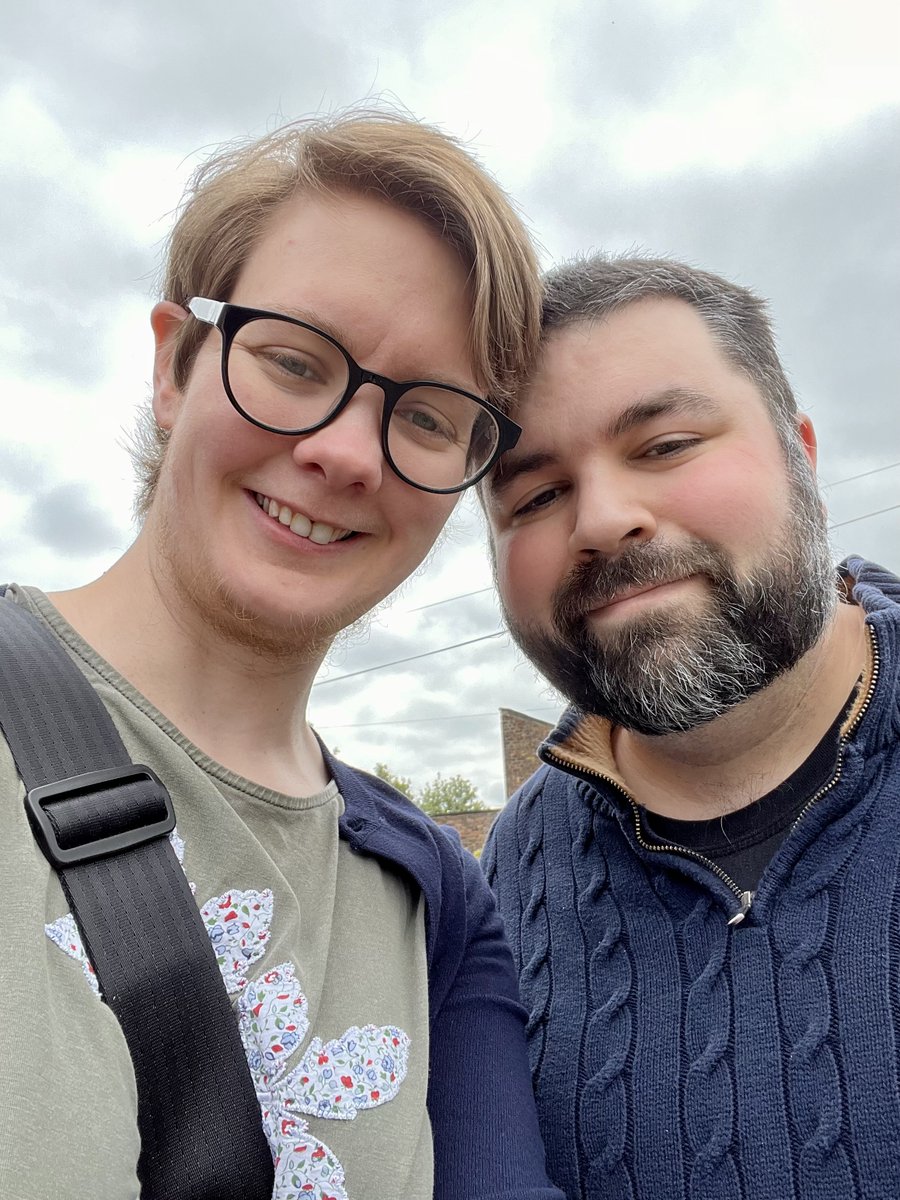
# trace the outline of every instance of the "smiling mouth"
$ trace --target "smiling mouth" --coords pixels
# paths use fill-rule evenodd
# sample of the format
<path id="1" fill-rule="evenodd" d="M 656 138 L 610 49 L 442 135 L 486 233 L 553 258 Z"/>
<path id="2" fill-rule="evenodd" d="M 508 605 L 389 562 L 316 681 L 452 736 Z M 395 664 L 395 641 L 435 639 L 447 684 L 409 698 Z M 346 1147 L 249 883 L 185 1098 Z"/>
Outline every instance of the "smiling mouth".
<path id="1" fill-rule="evenodd" d="M 289 528 L 297 536 L 311 541 L 319 545 L 325 545 L 333 542 L 346 540 L 358 535 L 356 531 L 335 527 L 320 521 L 314 521 L 304 514 L 296 512 L 278 501 L 259 493 L 254 493 L 256 503 L 270 518 Z"/>
<path id="2" fill-rule="evenodd" d="M 616 593 L 611 599 L 596 607 L 593 611 L 598 612 L 603 612 L 631 600 L 671 586 L 683 582 L 684 578 L 681 577 L 644 586 L 639 586 Z"/>

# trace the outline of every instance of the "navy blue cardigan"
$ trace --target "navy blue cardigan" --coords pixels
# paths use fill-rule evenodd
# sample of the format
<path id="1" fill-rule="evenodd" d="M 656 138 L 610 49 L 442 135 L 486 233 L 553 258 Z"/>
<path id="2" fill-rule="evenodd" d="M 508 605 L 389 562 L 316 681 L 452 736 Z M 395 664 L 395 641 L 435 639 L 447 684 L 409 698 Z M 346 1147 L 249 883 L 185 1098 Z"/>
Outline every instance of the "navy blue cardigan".
<path id="1" fill-rule="evenodd" d="M 872 564 L 853 559 L 847 565 L 879 651 L 868 706 L 844 740 L 840 778 L 804 812 L 766 870 L 745 921 L 729 926 L 740 905 L 733 891 L 707 867 L 675 853 L 651 849 L 637 836 L 633 803 L 612 784 L 559 766 L 544 766 L 526 783 L 498 820 L 482 860 L 495 887 L 512 944 L 529 1019 L 529 1049 L 550 1176 L 574 1200 L 895 1200 L 900 1196 L 900 580 Z M 550 758 L 575 727 L 570 718 L 541 749 Z"/>
<path id="2" fill-rule="evenodd" d="M 426 904 L 426 933 L 430 1013 L 430 1062 L 428 1109 L 434 1138 L 435 1200 L 563 1200 L 559 1192 L 549 1184 L 534 1105 L 524 1035 L 525 1011 L 519 1001 L 515 969 L 493 897 L 476 860 L 463 850 L 454 830 L 437 825 L 380 779 L 340 763 L 323 748 L 327 764 L 346 804 L 339 831 L 354 850 L 383 859 L 409 874 L 422 891 Z"/>

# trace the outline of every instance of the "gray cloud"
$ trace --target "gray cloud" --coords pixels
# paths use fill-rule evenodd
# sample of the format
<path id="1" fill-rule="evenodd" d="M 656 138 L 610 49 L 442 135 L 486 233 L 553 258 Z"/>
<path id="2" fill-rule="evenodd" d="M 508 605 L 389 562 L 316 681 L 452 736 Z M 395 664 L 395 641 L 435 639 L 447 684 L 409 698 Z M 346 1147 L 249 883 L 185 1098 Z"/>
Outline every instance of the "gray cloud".
<path id="1" fill-rule="evenodd" d="M 6 177 L 0 198 L 0 292 L 0 311 L 5 328 L 16 331 L 22 365 L 37 376 L 52 376 L 74 384 L 89 385 L 101 378 L 106 367 L 103 329 L 108 323 L 108 305 L 127 288 L 149 289 L 152 262 L 144 249 L 111 232 L 92 204 L 65 179 L 49 188 L 44 180 L 26 170 Z"/>
<path id="2" fill-rule="evenodd" d="M 738 47 L 755 18 L 750 9 L 736 22 L 733 9 L 717 0 L 707 0 L 687 13 L 681 5 L 668 7 L 653 0 L 602 0 L 575 9 L 571 22 L 558 25 L 553 47 L 554 91 L 563 103 L 573 106 L 582 116 L 594 116 L 601 121 L 612 120 L 624 107 L 649 108 L 692 76 L 698 63 L 708 71 L 711 56 L 720 61 Z"/>
<path id="3" fill-rule="evenodd" d="M 842 454 L 867 455 L 873 445 L 900 446 L 900 405 L 897 401 L 900 353 L 896 330 L 900 316 L 900 244 L 895 217 L 900 205 L 900 109 L 889 109 L 826 145 L 814 156 L 792 168 L 747 170 L 729 175 L 693 171 L 668 180 L 629 186 L 614 178 L 601 182 L 580 170 L 578 160 L 561 150 L 535 189 L 540 207 L 551 211 L 564 195 L 568 251 L 603 248 L 621 251 L 636 248 L 686 259 L 752 286 L 770 299 L 784 359 L 802 404 L 811 408 L 823 431 L 839 445 Z"/>
<path id="4" fill-rule="evenodd" d="M 714 0 L 668 8 L 650 0 L 600 0 L 592 5 L 563 5 L 553 19 L 546 57 L 553 147 L 530 164 L 534 184 L 520 196 L 536 227 L 561 254 L 594 246 L 668 251 L 750 284 L 771 298 L 787 366 L 834 459 L 826 473 L 831 480 L 898 456 L 897 317 L 898 112 L 885 112 L 789 168 L 757 168 L 730 175 L 697 170 L 630 184 L 613 171 L 608 147 L 621 122 L 704 96 L 713 104 L 729 97 L 729 72 L 740 78 L 768 36 L 778 36 L 769 3 L 740 15 Z M 94 0 L 77 8 L 36 0 L 5 11 L 0 66 L 4 87 L 19 85 L 61 125 L 79 170 L 105 171 L 110 151 L 160 150 L 181 155 L 309 111 L 329 108 L 396 82 L 384 74 L 386 57 L 406 59 L 402 82 L 427 104 L 428 90 L 417 49 L 438 17 L 406 0 L 340 0 L 315 12 L 293 0 L 275 0 L 254 10 L 201 0 L 192 3 Z M 0 294 L 11 298 L 3 322 L 23 349 L 26 370 L 56 377 L 60 396 L 99 377 L 107 354 L 108 305 L 125 290 L 149 292 L 153 254 L 111 230 L 94 197 L 58 169 L 51 185 L 26 154 L 0 193 Z M 438 771 L 469 775 L 487 800 L 501 802 L 499 721 L 470 715 L 509 706 L 550 718 L 554 701 L 503 637 L 313 691 L 312 715 L 321 726 L 451 715 L 455 720 L 325 731 L 350 759 L 369 769 L 378 759 L 423 783 Z M 17 494 L 37 495 L 20 537 L 3 536 L 2 554 L 29 577 L 59 587 L 82 581 L 78 556 L 112 555 L 129 537 L 90 498 L 90 464 L 84 482 L 47 490 L 50 478 L 0 449 L 0 482 Z M 499 623 L 492 597 L 478 596 L 418 612 L 352 641 L 333 657 L 332 674 L 343 674 L 494 631 Z M 462 510 L 429 576 L 447 580 L 444 596 L 466 591 L 481 538 L 474 518 Z M 888 472 L 871 489 L 841 488 L 832 496 L 835 520 L 892 503 L 900 477 Z M 838 530 L 841 541 L 888 560 L 897 513 Z M 433 115 L 461 133 L 480 124 L 450 99 Z M 526 73 L 500 66 L 495 86 L 509 95 L 530 86 Z M 395 612 L 437 593 L 413 585 L 396 601 Z M 446 77 L 460 71 L 448 44 Z M 854 87 L 849 75 L 835 73 L 835 87 Z M 471 4 L 471 34 L 479 35 L 476 6 Z"/>
<path id="5" fill-rule="evenodd" d="M 362 26 L 367 30 L 364 61 L 375 65 L 379 44 L 391 49 L 414 41 L 417 22 L 408 8 L 400 20 L 398 3 L 367 4 L 364 11 L 349 3 L 314 10 L 290 0 L 275 0 L 253 7 L 224 5 L 213 0 L 162 0 L 150 6 L 136 0 L 59 6 L 50 0 L 35 0 L 33 4 L 14 6 L 4 16 L 3 48 L 0 52 L 0 76 L 35 87 L 43 104 L 86 146 L 100 153 L 109 134 L 120 140 L 192 145 L 235 135 L 252 127 L 254 132 L 281 113 L 287 118 L 363 94 L 378 83 L 373 65 L 360 66 L 359 39 Z"/>
<path id="6" fill-rule="evenodd" d="M 121 550 L 127 538 L 127 532 L 111 521 L 107 513 L 94 504 L 85 493 L 84 485 L 77 483 L 63 483 L 40 493 L 33 501 L 26 523 L 29 532 L 36 541 L 62 554 L 73 557 L 107 551 Z"/>
<path id="7" fill-rule="evenodd" d="M 0 484 L 7 484 L 14 491 L 26 488 L 30 490 L 39 485 L 45 474 L 42 464 L 34 459 L 33 452 L 24 446 L 0 445 Z"/>

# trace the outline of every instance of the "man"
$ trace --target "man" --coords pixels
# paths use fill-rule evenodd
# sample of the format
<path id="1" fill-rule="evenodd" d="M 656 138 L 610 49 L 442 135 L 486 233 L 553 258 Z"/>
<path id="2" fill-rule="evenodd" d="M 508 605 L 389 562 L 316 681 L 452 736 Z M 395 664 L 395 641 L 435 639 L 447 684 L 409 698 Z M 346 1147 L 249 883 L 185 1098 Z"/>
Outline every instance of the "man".
<path id="1" fill-rule="evenodd" d="M 52 631 L 105 703 L 133 759 L 156 770 L 174 800 L 179 832 L 172 838 L 206 925 L 243 1042 L 253 1107 L 262 1106 L 278 1200 L 470 1198 L 552 1200 L 536 1126 L 514 972 L 489 890 L 472 859 L 392 788 L 332 760 L 306 723 L 306 704 L 314 676 L 334 635 L 373 607 L 420 565 L 464 488 L 475 482 L 518 431 L 499 408 L 529 364 L 538 332 L 539 290 L 534 258 L 525 230 L 500 189 L 453 140 L 409 120 L 353 115 L 293 126 L 211 160 L 194 181 L 169 243 L 163 298 L 152 311 L 156 347 L 152 409 L 141 443 L 143 525 L 133 545 L 99 580 L 49 598 L 33 588 L 11 588 L 0 604 L 21 606 Z M 125 1199 L 162 1192 L 141 1151 L 138 1122 L 141 1085 L 99 969 L 26 819 L 21 783 L 6 743 L 0 740 L 0 777 L 5 808 L 0 884 L 8 932 L 2 970 L 3 1085 L 0 1089 L 0 1193 L 3 1197 Z M 226 1104 L 206 1139 L 242 1145 L 249 1133 Z M 171 1011 L 201 1003 L 190 976 L 172 987 Z M 195 1094 L 183 1079 L 163 1100 L 190 1117 Z M 123 954 L 137 952 L 123 928 Z"/>
<path id="2" fill-rule="evenodd" d="M 571 1200 L 787 1200 L 900 1196 L 900 963 L 898 861 L 900 857 L 900 580 L 857 558 L 834 570 L 815 476 L 816 446 L 811 422 L 797 412 L 761 301 L 745 289 L 675 262 L 595 257 L 554 270 L 546 285 L 542 357 L 515 413 L 525 432 L 484 488 L 499 590 L 514 639 L 572 706 L 539 752 L 545 764 L 511 801 L 493 829 L 484 858 L 513 946 L 526 1007 L 532 1069 L 551 1176 Z"/>

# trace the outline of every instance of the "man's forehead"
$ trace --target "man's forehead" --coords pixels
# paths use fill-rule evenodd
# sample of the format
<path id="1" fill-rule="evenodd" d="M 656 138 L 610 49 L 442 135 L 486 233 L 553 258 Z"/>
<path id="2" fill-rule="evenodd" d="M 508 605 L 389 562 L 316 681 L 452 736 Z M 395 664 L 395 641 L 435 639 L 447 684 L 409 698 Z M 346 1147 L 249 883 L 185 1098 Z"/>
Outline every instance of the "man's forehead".
<path id="1" fill-rule="evenodd" d="M 725 377 L 744 376 L 725 353 L 701 314 L 690 304 L 675 296 L 650 296 L 627 303 L 598 318 L 580 318 L 549 331 L 528 384 L 522 390 L 512 415 L 526 428 L 548 410 L 564 411 L 575 397 L 589 395 L 592 408 L 601 418 L 647 395 L 678 388 L 700 392 L 715 392 Z"/>

